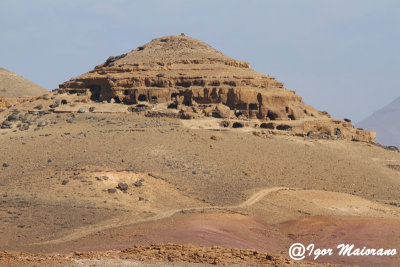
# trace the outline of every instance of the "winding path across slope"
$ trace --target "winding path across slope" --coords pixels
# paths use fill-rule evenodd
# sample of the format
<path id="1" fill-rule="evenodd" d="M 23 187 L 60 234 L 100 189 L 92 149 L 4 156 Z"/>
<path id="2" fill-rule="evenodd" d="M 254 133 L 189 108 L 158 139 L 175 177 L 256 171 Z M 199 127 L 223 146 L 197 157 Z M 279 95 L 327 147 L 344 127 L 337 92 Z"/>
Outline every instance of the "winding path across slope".
<path id="1" fill-rule="evenodd" d="M 93 233 L 116 227 L 119 227 L 128 225 L 141 223 L 154 221 L 164 219 L 171 217 L 177 213 L 184 212 L 190 212 L 210 210 L 225 210 L 243 208 L 248 207 L 253 205 L 269 194 L 276 191 L 285 190 L 289 190 L 289 188 L 281 187 L 267 187 L 269 188 L 264 188 L 250 196 L 247 200 L 243 202 L 238 205 L 228 206 L 218 206 L 198 207 L 194 207 L 181 209 L 177 209 L 161 212 L 152 217 L 140 220 L 132 221 L 132 216 L 126 217 L 121 217 L 109 220 L 103 221 L 95 225 L 88 226 L 82 227 L 75 229 L 73 233 L 57 239 L 31 244 L 32 245 L 37 245 L 54 244 L 66 242 L 78 239 L 84 237 Z"/>

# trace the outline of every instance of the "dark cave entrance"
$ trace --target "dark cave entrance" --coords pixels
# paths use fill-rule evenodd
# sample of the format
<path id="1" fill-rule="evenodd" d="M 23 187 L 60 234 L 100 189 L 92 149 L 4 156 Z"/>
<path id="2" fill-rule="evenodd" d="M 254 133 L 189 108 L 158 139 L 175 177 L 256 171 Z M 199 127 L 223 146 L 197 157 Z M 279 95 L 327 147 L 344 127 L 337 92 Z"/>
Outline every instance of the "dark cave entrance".
<path id="1" fill-rule="evenodd" d="M 91 93 L 91 95 L 90 99 L 95 101 L 99 101 L 100 100 L 101 88 L 100 86 L 96 85 L 92 85 L 88 86 L 88 87 Z"/>
<path id="2" fill-rule="evenodd" d="M 274 129 L 274 124 L 272 123 L 261 123 L 260 128 L 267 129 Z"/>
<path id="3" fill-rule="evenodd" d="M 269 110 L 267 113 L 266 117 L 270 119 L 271 120 L 276 120 L 278 116 L 277 114 Z"/>
<path id="4" fill-rule="evenodd" d="M 249 104 L 249 110 L 258 110 L 258 105 L 254 103 L 250 103 L 252 104 Z"/>
<path id="5" fill-rule="evenodd" d="M 242 123 L 238 122 L 234 122 L 232 126 L 232 128 L 242 128 L 244 125 Z"/>
<path id="6" fill-rule="evenodd" d="M 141 93 L 138 97 L 138 101 L 147 101 L 147 99 L 146 95 L 142 94 Z"/>

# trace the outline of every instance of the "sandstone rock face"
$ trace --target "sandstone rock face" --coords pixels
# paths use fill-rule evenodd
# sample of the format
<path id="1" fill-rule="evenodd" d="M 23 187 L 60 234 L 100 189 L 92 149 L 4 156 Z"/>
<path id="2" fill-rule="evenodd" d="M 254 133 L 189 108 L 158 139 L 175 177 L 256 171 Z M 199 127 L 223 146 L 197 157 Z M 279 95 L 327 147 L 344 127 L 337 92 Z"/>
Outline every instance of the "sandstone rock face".
<path id="1" fill-rule="evenodd" d="M 299 129 L 298 121 L 306 121 L 314 126 L 307 126 L 303 123 L 302 133 L 309 128 L 316 132 L 320 131 L 314 122 L 318 119 L 331 121 L 330 116 L 304 104 L 301 98 L 294 91 L 285 89 L 282 83 L 269 76 L 259 73 L 249 68 L 249 63 L 235 60 L 228 57 L 203 42 L 187 36 L 166 36 L 154 40 L 126 54 L 108 58 L 104 64 L 97 66 L 93 70 L 60 85 L 60 93 L 66 92 L 82 94 L 94 101 L 104 101 L 120 103 L 131 105 L 147 102 L 151 104 L 166 103 L 169 108 L 193 107 L 193 110 L 182 109 L 182 117 L 186 119 L 196 118 L 202 115 L 223 118 L 231 118 L 231 113 L 238 118 L 245 119 L 256 119 L 264 121 L 287 121 L 291 124 L 296 121 L 296 127 L 278 127 L 278 130 Z M 363 141 L 373 141 L 373 134 L 366 132 L 358 133 L 352 126 L 348 128 L 339 125 L 339 130 L 346 138 Z"/>
<path id="2" fill-rule="evenodd" d="M 11 98 L 3 97 L 0 96 L 0 109 L 4 109 L 11 108 L 11 107 L 25 102 L 34 100 L 38 98 L 39 97 L 15 97 Z"/>
<path id="3" fill-rule="evenodd" d="M 309 109 L 310 114 L 315 111 L 301 102 L 301 98 L 292 91 L 283 89 L 283 84 L 268 76 L 255 72 L 249 68 L 249 63 L 233 60 L 200 41 L 186 36 L 167 36 L 153 41 L 126 54 L 116 57 L 111 57 L 102 65 L 87 73 L 61 85 L 61 89 L 74 92 L 84 91 L 90 94 L 92 100 L 97 100 L 101 101 L 113 99 L 117 102 L 133 104 L 143 101 L 154 102 L 168 102 L 173 101 L 183 105 L 222 103 L 231 109 L 239 111 L 251 118 L 263 118 L 284 119 L 291 117 L 301 118 L 307 116 L 303 109 Z"/>
<path id="4" fill-rule="evenodd" d="M 218 104 L 217 104 L 215 108 L 216 114 L 218 116 L 221 118 L 229 118 L 231 115 L 230 108 L 220 103 Z"/>
<path id="5" fill-rule="evenodd" d="M 4 97 L 0 97 L 0 109 L 5 109 L 9 107 L 9 105 L 5 98 Z"/>

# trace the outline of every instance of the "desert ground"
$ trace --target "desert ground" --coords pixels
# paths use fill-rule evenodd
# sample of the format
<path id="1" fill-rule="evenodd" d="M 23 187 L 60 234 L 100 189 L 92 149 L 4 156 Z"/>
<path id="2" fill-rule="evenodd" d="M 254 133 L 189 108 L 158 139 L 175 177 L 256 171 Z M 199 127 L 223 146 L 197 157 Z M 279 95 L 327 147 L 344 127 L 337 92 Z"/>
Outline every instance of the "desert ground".
<path id="1" fill-rule="evenodd" d="M 368 266 L 399 266 L 400 257 L 321 257 L 314 261 L 310 256 L 300 263 L 289 259 L 288 247 L 294 242 L 313 243 L 323 248 L 347 242 L 375 248 L 400 248 L 400 156 L 398 152 L 370 143 L 345 140 L 328 140 L 279 134 L 254 127 L 226 128 L 220 126 L 221 118 L 206 118 L 195 120 L 183 120 L 166 116 L 149 116 L 145 109 L 130 112 L 124 104 L 80 101 L 79 96 L 54 92 L 13 106 L 0 112 L 0 121 L 8 120 L 10 115 L 13 127 L 0 129 L 0 251 L 0 265 L 29 266 L 37 265 L 52 266 L 160 266 L 205 266 L 212 264 L 239 266 L 316 266 L 322 264 L 334 264 Z M 57 101 L 68 100 L 57 110 L 41 112 Z"/>

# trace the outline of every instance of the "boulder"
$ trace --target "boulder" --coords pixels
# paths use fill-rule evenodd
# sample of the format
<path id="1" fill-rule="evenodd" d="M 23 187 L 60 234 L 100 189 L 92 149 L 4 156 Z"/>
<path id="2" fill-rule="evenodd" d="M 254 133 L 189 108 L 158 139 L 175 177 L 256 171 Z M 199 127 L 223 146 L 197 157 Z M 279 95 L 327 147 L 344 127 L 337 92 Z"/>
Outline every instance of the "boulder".
<path id="1" fill-rule="evenodd" d="M 128 188 L 128 184 L 124 183 L 125 182 L 120 182 L 118 185 L 118 189 L 120 189 L 122 191 L 126 191 Z"/>
<path id="2" fill-rule="evenodd" d="M 229 107 L 221 103 L 220 103 L 216 105 L 215 110 L 215 115 L 220 118 L 229 118 L 231 114 L 231 111 Z"/>

